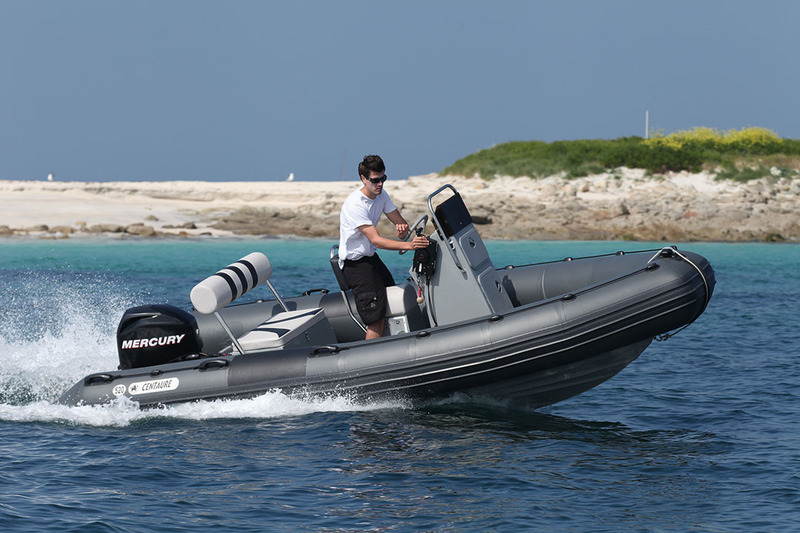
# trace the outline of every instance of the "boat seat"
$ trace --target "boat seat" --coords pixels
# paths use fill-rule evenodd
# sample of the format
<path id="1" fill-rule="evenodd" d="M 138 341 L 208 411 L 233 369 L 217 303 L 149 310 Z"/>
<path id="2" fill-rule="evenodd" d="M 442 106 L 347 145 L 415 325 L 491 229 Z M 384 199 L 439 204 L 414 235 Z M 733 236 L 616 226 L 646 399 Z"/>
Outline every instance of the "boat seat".
<path id="1" fill-rule="evenodd" d="M 406 314 L 416 303 L 416 295 L 413 285 L 409 282 L 387 287 L 387 316 L 392 315 L 401 315 Z M 351 290 L 338 263 L 338 245 L 333 245 L 331 249 L 330 260 L 333 272 L 339 286 L 342 291 Z"/>
<path id="2" fill-rule="evenodd" d="M 396 285 L 387 287 L 386 290 L 387 302 L 385 334 L 390 335 L 401 333 L 406 333 L 427 327 L 422 311 L 416 301 L 417 295 L 416 285 L 410 281 Z"/>
<path id="3" fill-rule="evenodd" d="M 322 344 L 331 344 L 336 342 L 335 336 L 326 318 L 322 308 L 312 308 L 278 313 L 238 339 L 239 343 L 245 352 L 300 346 Z"/>
<path id="4" fill-rule="evenodd" d="M 416 299 L 417 295 L 413 283 L 408 282 L 397 285 L 386 287 L 387 305 L 386 316 L 406 315 L 414 307 L 416 307 Z"/>
<path id="5" fill-rule="evenodd" d="M 423 313 L 416 301 L 417 293 L 415 284 L 408 282 L 387 287 L 387 305 L 385 335 L 391 335 L 423 329 L 428 325 Z M 366 327 L 357 315 L 354 308 L 347 296 L 347 292 L 350 288 L 338 263 L 338 244 L 331 246 L 330 257 L 330 263 L 350 316 L 364 332 Z"/>
<path id="6" fill-rule="evenodd" d="M 202 314 L 214 314 L 233 344 L 229 348 L 244 353 L 260 350 L 265 350 L 317 344 L 332 344 L 336 342 L 336 337 L 322 308 L 316 308 L 290 311 L 269 281 L 272 273 L 271 263 L 265 255 L 259 252 L 254 252 L 221 270 L 196 285 L 191 291 L 190 298 L 196 309 Z M 267 284 L 283 311 L 273 315 L 255 328 L 237 338 L 218 311 L 261 283 Z"/>

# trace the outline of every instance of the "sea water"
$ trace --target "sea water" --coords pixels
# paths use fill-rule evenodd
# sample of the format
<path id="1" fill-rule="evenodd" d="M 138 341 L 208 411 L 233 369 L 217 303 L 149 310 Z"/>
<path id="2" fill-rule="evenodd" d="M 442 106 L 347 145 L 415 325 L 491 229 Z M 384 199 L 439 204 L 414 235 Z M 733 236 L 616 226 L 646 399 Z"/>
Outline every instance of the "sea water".
<path id="1" fill-rule="evenodd" d="M 800 246 L 765 244 L 685 244 L 678 247 L 704 254 L 715 266 L 718 286 L 707 310 L 695 323 L 666 342 L 656 342 L 618 376 L 588 392 L 548 408 L 530 410 L 457 396 L 421 405 L 401 401 L 359 404 L 344 396 L 306 402 L 274 392 L 250 400 L 203 402 L 141 412 L 128 400 L 101 407 L 65 407 L 54 403 L 63 391 L 87 374 L 116 369 L 115 329 L 124 308 L 147 303 L 168 303 L 187 308 L 192 285 L 251 251 L 264 251 L 274 264 L 273 284 L 286 297 L 310 289 L 336 287 L 328 259 L 331 242 L 320 240 L 70 240 L 52 241 L 0 239 L 0 529 L 6 531 L 531 531 L 795 531 L 800 525 Z M 496 267 L 660 246 L 651 244 L 595 242 L 487 242 Z M 398 281 L 406 278 L 411 256 L 382 253 Z"/>

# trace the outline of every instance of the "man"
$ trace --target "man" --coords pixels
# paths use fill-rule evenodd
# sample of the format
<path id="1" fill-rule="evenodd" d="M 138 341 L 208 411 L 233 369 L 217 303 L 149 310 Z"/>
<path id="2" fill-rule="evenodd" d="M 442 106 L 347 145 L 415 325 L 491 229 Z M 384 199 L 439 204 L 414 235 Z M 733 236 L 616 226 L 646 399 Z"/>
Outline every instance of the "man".
<path id="1" fill-rule="evenodd" d="M 340 215 L 339 265 L 347 282 L 353 291 L 359 315 L 367 326 L 366 340 L 378 338 L 383 335 L 386 307 L 386 287 L 395 284 L 391 274 L 376 253 L 377 248 L 389 250 L 414 250 L 427 247 L 429 243 L 424 236 L 416 236 L 409 242 L 382 237 L 376 228 L 382 214 L 395 224 L 398 239 L 404 239 L 410 228 L 383 188 L 386 177 L 384 161 L 378 155 L 367 155 L 358 166 L 362 187 L 349 195 L 343 204 Z"/>

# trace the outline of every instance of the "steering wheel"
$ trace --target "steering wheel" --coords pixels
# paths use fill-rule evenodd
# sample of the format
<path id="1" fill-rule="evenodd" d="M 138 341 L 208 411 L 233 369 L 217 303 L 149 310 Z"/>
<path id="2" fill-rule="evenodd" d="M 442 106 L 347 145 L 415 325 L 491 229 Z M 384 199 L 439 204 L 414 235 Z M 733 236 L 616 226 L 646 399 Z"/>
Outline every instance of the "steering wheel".
<path id="1" fill-rule="evenodd" d="M 405 242 L 412 240 L 416 235 L 416 231 L 418 227 L 423 230 L 428 220 L 428 215 L 422 215 L 411 225 L 409 227 L 409 232 L 403 240 Z M 400 250 L 399 253 L 401 255 L 405 254 L 409 250 Z"/>

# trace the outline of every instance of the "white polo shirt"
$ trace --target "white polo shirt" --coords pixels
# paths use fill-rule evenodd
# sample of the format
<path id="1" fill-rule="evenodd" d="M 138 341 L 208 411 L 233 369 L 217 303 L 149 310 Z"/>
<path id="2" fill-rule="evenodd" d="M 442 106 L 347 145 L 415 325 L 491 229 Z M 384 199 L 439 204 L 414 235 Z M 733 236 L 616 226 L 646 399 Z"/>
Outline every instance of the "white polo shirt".
<path id="1" fill-rule="evenodd" d="M 343 267 L 345 259 L 355 260 L 365 256 L 371 256 L 375 254 L 376 248 L 363 233 L 359 230 L 359 226 L 368 225 L 377 226 L 381 216 L 385 213 L 390 213 L 397 210 L 385 189 L 373 200 L 363 194 L 359 188 L 351 193 L 346 199 L 341 209 L 340 220 L 339 267 Z"/>

